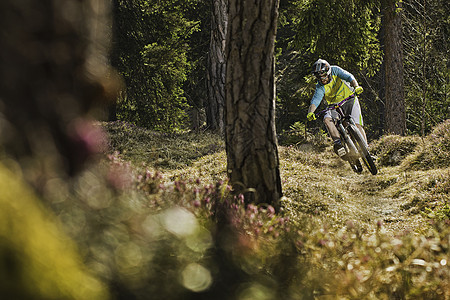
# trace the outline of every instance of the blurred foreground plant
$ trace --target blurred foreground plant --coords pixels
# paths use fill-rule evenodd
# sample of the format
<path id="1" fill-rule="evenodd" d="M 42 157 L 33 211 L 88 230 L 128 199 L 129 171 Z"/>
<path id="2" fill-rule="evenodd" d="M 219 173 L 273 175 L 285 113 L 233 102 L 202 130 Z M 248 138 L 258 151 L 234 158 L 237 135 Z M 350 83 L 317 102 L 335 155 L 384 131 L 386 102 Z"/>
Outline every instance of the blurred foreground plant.
<path id="1" fill-rule="evenodd" d="M 86 211 L 85 228 L 77 234 L 87 251 L 88 266 L 111 284 L 113 294 L 118 298 L 132 295 L 138 299 L 148 299 L 150 294 L 166 299 L 308 299 L 319 297 L 363 299 L 422 298 L 444 299 L 448 298 L 450 233 L 448 221 L 436 222 L 423 234 L 403 232 L 394 237 L 384 232 L 383 223 L 374 224 L 378 230 L 371 233 L 351 222 L 340 228 L 332 227 L 318 217 L 296 212 L 290 199 L 283 199 L 284 211 L 277 215 L 271 206 L 244 205 L 243 195 L 235 195 L 225 180 L 210 184 L 186 175 L 167 180 L 162 174 L 142 167 L 134 167 L 114 154 L 105 166 L 123 177 L 118 184 L 107 179 L 114 188 L 114 197 L 105 192 L 96 193 L 97 197 L 107 197 L 114 200 L 107 206 L 91 206 L 82 208 Z"/>

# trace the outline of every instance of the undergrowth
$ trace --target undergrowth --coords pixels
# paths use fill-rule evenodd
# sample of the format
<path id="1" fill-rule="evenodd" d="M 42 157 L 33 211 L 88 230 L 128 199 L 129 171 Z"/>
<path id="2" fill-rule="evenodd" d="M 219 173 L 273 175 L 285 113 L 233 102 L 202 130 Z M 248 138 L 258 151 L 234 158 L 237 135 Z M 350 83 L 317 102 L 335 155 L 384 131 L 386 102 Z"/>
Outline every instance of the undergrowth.
<path id="1" fill-rule="evenodd" d="M 394 166 L 381 167 L 380 175 L 360 178 L 365 182 L 361 185 L 354 176 L 349 180 L 349 167 L 331 154 L 331 147 L 318 151 L 300 145 L 280 148 L 281 173 L 284 193 L 282 211 L 277 214 L 271 205 L 245 205 L 243 195 L 235 195 L 226 180 L 226 156 L 219 138 L 206 134 L 204 143 L 201 134 L 184 134 L 168 136 L 139 129 L 127 129 L 126 124 L 104 124 L 110 134 L 113 148 L 99 168 L 86 171 L 74 189 L 81 202 L 55 203 L 66 226 L 80 245 L 90 269 L 108 283 L 116 296 L 148 299 L 151 294 L 160 299 L 414 299 L 449 299 L 450 269 L 449 265 L 450 235 L 448 209 L 449 169 L 405 170 L 408 159 L 426 149 L 413 150 Z M 430 221 L 416 231 L 389 231 L 382 220 L 368 220 L 358 217 L 358 207 L 345 211 L 340 208 L 364 194 L 379 194 L 403 199 L 404 210 L 423 215 Z M 165 149 L 171 153 L 151 156 L 145 149 Z M 385 139 L 389 146 L 379 142 L 378 149 L 392 148 L 393 140 Z M 164 155 L 174 163 L 160 164 L 160 158 Z M 176 148 L 181 145 L 185 148 L 182 152 Z"/>
<path id="2" fill-rule="evenodd" d="M 388 135 L 383 137 L 371 143 L 371 151 L 377 158 L 377 164 L 381 166 L 396 166 L 402 163 L 403 160 L 409 155 L 413 153 L 417 146 L 421 141 L 420 137 L 412 136 L 407 136 L 407 137 L 395 135 Z"/>
<path id="3" fill-rule="evenodd" d="M 224 149 L 224 142 L 218 135 L 206 132 L 198 133 L 194 132 L 180 133 L 167 133 L 148 130 L 123 121 L 117 121 L 113 122 L 106 122 L 102 125 L 109 137 L 109 149 L 120 153 L 121 157 L 136 164 L 144 164 L 159 168 L 172 169 L 182 168 L 188 165 L 193 161 L 209 154 L 215 153 Z"/>
<path id="4" fill-rule="evenodd" d="M 412 169 L 427 170 L 435 168 L 443 168 L 450 167 L 449 152 L 450 154 L 450 118 L 442 123 L 436 126 L 430 134 L 424 138 L 423 142 L 418 144 L 416 151 L 403 162 L 402 167 L 407 170 Z"/>

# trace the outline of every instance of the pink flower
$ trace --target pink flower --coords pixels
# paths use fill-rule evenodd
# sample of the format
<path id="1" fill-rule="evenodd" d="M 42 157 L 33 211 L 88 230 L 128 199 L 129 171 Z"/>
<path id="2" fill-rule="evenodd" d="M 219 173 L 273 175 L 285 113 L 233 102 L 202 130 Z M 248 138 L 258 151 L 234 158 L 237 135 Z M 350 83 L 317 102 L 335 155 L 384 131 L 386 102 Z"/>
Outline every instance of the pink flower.
<path id="1" fill-rule="evenodd" d="M 80 156 L 86 158 L 94 154 L 97 154 L 105 151 L 107 147 L 107 140 L 106 135 L 100 127 L 95 125 L 90 121 L 82 119 L 78 119 L 71 124 L 68 129 L 72 140 Z"/>

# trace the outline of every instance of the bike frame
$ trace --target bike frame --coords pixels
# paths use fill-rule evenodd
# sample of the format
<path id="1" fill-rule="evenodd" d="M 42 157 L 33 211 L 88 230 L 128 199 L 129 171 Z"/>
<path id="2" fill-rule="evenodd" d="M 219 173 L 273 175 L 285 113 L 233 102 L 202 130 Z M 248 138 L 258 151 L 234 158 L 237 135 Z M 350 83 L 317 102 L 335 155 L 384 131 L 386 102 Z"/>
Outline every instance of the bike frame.
<path id="1" fill-rule="evenodd" d="M 367 150 L 368 146 L 351 115 L 344 114 L 341 106 L 349 100 L 354 98 L 357 95 L 353 94 L 347 98 L 336 104 L 329 105 L 326 109 L 316 114 L 316 118 L 331 110 L 336 110 L 338 117 L 332 117 L 334 123 L 340 135 L 341 141 L 347 152 L 347 159 L 354 170 L 359 173 L 363 171 L 359 159 L 360 157 L 373 175 L 377 174 L 377 169 Z"/>
<path id="2" fill-rule="evenodd" d="M 350 124 L 357 126 L 353 119 L 350 115 L 346 116 L 342 110 L 341 106 L 349 100 L 354 98 L 356 94 L 353 94 L 348 97 L 340 102 L 336 104 L 329 105 L 326 109 L 316 114 L 317 117 L 323 115 L 327 112 L 331 110 L 335 110 L 338 114 L 338 118 L 332 118 L 335 125 L 341 136 L 341 141 L 344 141 L 344 146 L 347 146 L 347 151 L 351 156 L 358 157 L 358 151 L 355 145 L 346 130 Z"/>

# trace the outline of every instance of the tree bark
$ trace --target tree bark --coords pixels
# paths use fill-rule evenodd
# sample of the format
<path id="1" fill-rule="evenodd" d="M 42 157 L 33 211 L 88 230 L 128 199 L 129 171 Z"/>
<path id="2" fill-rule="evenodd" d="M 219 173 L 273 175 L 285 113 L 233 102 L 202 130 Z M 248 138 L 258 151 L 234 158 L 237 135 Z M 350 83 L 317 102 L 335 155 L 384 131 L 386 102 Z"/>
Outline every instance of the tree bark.
<path id="1" fill-rule="evenodd" d="M 401 15 L 401 2 L 394 0 L 385 0 L 384 18 L 385 34 L 385 84 L 385 98 L 386 102 L 385 115 L 385 133 L 392 134 L 405 135 L 406 131 L 406 114 L 404 94 L 404 79 L 402 38 Z"/>
<path id="2" fill-rule="evenodd" d="M 207 89 L 208 99 L 206 109 L 207 125 L 209 129 L 223 133 L 224 133 L 224 116 L 225 94 L 225 80 L 226 66 L 225 51 L 226 35 L 228 19 L 228 10 L 227 8 L 228 0 L 212 0 L 211 29 L 210 50 L 208 54 L 208 68 Z"/>
<path id="3" fill-rule="evenodd" d="M 244 194 L 247 203 L 265 203 L 273 205 L 277 210 L 280 206 L 280 199 L 282 195 L 275 123 L 274 40 L 275 42 L 279 0 L 248 1 L 240 0 L 229 0 L 229 18 L 227 42 L 226 105 L 225 109 L 226 123 L 226 144 L 228 171 L 231 184 L 236 192 Z"/>
<path id="4" fill-rule="evenodd" d="M 0 132 L 3 149 L 20 163 L 25 162 L 21 166 L 25 169 L 24 174 L 40 174 L 32 178 L 34 185 L 42 187 L 46 176 L 53 178 L 63 172 L 72 175 L 82 170 L 86 161 L 101 141 L 93 138 L 88 132 L 96 132 L 88 119 L 101 107 L 115 96 L 117 84 L 112 77 L 107 55 L 109 48 L 109 1 L 79 0 L 62 2 L 57 0 L 25 1 L 1 0 L 0 5 L 0 27 L 8 29 L 0 32 L 0 114 L 8 127 Z M 38 165 L 29 161 L 39 161 L 40 172 L 25 170 Z"/>

